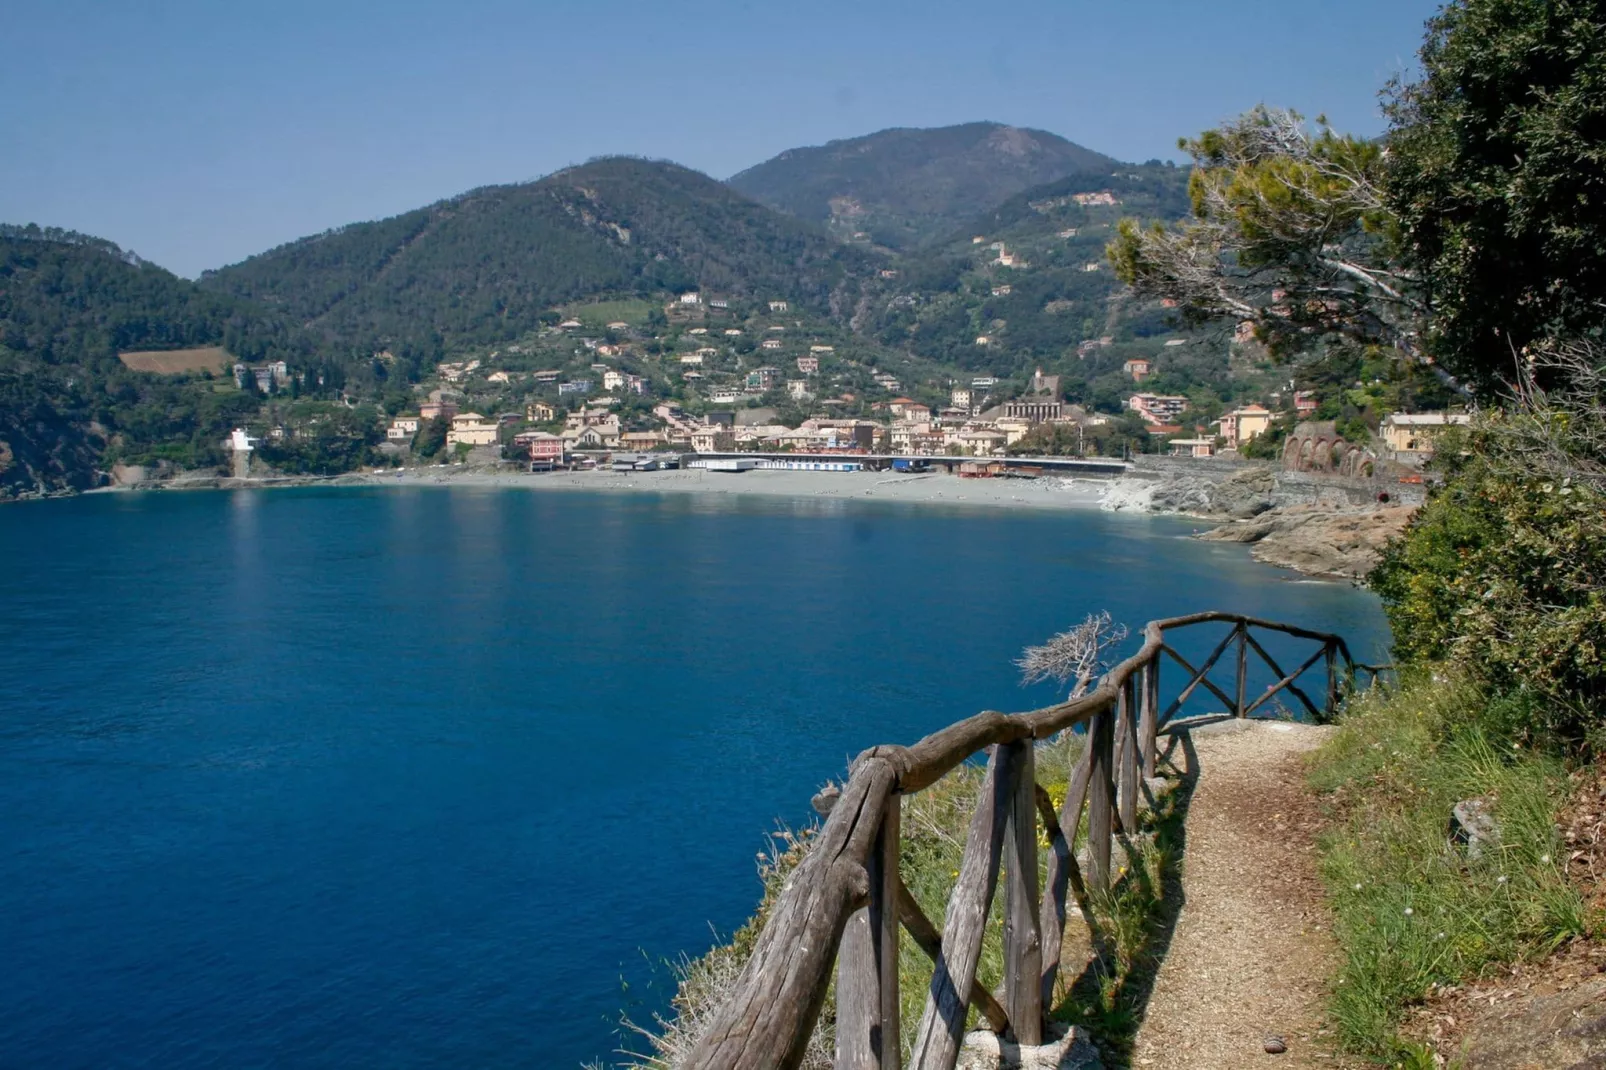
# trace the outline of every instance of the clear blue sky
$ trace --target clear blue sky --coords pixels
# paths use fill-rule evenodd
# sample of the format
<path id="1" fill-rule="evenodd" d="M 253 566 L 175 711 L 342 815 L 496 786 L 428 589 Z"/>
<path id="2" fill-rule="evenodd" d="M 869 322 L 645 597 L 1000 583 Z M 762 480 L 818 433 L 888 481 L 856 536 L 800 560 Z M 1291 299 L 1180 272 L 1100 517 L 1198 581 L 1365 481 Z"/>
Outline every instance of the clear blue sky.
<path id="1" fill-rule="evenodd" d="M 1382 130 L 1375 93 L 1392 74 L 1410 70 L 1425 21 L 1439 5 L 1431 0 L 1103 0 L 793 2 L 572 0 L 6 0 L 0 4 L 0 221 L 61 226 L 103 236 L 190 277 L 331 225 L 392 215 L 480 185 L 527 180 L 598 154 L 627 153 L 672 159 L 723 178 L 786 149 L 896 126 L 932 126 L 984 119 L 1042 128 L 1122 159 L 1174 158 L 1174 142 L 1262 101 L 1328 114 L 1341 128 L 1368 135 Z"/>

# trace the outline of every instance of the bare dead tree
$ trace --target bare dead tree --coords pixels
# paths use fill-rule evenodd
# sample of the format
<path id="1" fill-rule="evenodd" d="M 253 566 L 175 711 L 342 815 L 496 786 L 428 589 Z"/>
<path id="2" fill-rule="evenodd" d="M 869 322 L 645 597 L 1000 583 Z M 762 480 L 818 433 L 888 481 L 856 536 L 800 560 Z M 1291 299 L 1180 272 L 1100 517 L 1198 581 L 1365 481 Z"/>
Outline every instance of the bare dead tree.
<path id="1" fill-rule="evenodd" d="M 1515 380 L 1510 386 L 1511 401 L 1506 409 L 1479 413 L 1476 429 L 1490 448 L 1486 452 L 1491 464 L 1508 474 L 1567 480 L 1606 491 L 1606 350 L 1587 339 L 1548 342 L 1517 354 Z"/>
<path id="2" fill-rule="evenodd" d="M 1115 624 L 1107 611 L 1091 614 L 1075 627 L 1055 635 L 1042 645 L 1026 647 L 1015 664 L 1021 668 L 1023 685 L 1051 679 L 1063 686 L 1070 685 L 1069 698 L 1080 697 L 1108 667 L 1104 653 L 1125 641 L 1129 633 L 1125 624 Z"/>

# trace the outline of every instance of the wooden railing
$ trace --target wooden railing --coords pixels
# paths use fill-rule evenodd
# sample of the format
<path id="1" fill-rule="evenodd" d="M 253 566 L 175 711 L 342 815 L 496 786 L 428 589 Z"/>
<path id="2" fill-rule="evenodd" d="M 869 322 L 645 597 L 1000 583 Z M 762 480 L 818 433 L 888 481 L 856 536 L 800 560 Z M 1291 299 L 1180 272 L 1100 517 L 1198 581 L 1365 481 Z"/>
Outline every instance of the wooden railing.
<path id="1" fill-rule="evenodd" d="M 1026 714 L 982 712 L 906 746 L 874 746 L 854 759 L 845 785 L 820 793 L 814 805 L 826 818 L 806 856 L 787 880 L 734 990 L 692 1052 L 686 1065 L 717 1070 L 753 1070 L 800 1066 L 836 969 L 836 1066 L 841 1070 L 890 1070 L 901 1066 L 898 965 L 900 924 L 935 965 L 909 1065 L 917 1070 L 950 1070 L 955 1066 L 969 1008 L 973 1005 L 996 1033 L 1011 1032 L 1021 1045 L 1039 1045 L 1056 983 L 1069 894 L 1091 927 L 1089 893 L 1110 887 L 1112 835 L 1135 828 L 1141 783 L 1155 774 L 1158 736 L 1211 718 L 1182 719 L 1177 715 L 1201 687 L 1225 704 L 1213 717 L 1249 717 L 1286 691 L 1315 719 L 1329 718 L 1362 672 L 1374 679 L 1383 668 L 1357 663 L 1340 636 L 1238 615 L 1211 612 L 1150 622 L 1141 649 L 1108 672 L 1090 694 Z M 941 932 L 926 916 L 899 876 L 900 796 L 922 791 L 983 749 L 989 752 L 985 775 Z M 1088 742 L 1058 811 L 1035 777 L 1035 741 L 1084 725 Z M 984 931 L 1001 868 L 1005 875 L 1004 984 L 1000 999 L 976 981 Z M 1167 641 L 1168 633 L 1214 622 L 1232 626 L 1197 669 Z M 1253 634 L 1258 629 L 1320 644 L 1299 666 L 1287 673 Z M 1168 657 L 1187 674 L 1187 682 L 1162 712 L 1159 698 L 1162 660 Z M 1320 706 L 1297 684 L 1303 674 L 1325 658 L 1325 691 Z M 1252 700 L 1247 691 L 1252 650 L 1276 679 Z M 1208 676 L 1229 651 L 1237 662 L 1229 693 Z M 1040 904 L 1037 839 L 1040 818 L 1051 842 Z M 1082 873 L 1074 848 L 1086 809 L 1087 873 Z"/>

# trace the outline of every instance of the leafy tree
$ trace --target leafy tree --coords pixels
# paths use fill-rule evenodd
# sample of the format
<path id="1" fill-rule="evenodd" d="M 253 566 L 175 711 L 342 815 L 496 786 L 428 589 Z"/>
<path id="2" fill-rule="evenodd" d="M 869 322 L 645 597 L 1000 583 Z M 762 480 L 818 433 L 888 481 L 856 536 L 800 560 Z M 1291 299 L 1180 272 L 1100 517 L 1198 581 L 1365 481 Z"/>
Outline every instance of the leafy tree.
<path id="1" fill-rule="evenodd" d="M 1336 133 L 1319 117 L 1313 130 L 1297 112 L 1261 107 L 1181 145 L 1195 161 L 1189 185 L 1193 217 L 1173 227 L 1123 219 L 1107 252 L 1118 277 L 1140 295 L 1175 301 L 1184 317 L 1196 324 L 1226 317 L 1253 324 L 1257 338 L 1280 356 L 1304 350 L 1321 338 L 1334 335 L 1354 342 L 1392 346 L 1420 356 L 1420 322 L 1424 307 L 1413 276 L 1398 263 L 1383 187 L 1384 153 L 1377 143 Z"/>
<path id="2" fill-rule="evenodd" d="M 423 423 L 413 442 L 413 450 L 421 457 L 431 459 L 438 455 L 445 446 L 448 433 L 450 429 L 450 422 L 441 416 Z"/>
<path id="3" fill-rule="evenodd" d="M 1596 0 L 1456 0 L 1429 22 L 1420 81 L 1392 86 L 1386 104 L 1393 125 L 1388 139 L 1387 206 L 1396 217 L 1402 254 L 1416 270 L 1431 313 L 1428 348 L 1445 366 L 1486 386 L 1514 375 L 1514 354 L 1547 337 L 1599 336 L 1606 319 L 1606 9 Z"/>

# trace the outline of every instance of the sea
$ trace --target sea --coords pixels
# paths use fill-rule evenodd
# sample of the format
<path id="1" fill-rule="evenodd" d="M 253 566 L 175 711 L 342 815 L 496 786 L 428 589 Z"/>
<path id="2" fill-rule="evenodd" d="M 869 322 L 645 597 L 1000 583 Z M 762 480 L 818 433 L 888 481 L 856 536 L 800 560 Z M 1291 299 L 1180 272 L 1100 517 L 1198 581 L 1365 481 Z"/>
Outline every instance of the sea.
<path id="1" fill-rule="evenodd" d="M 0 507 L 0 1067 L 575 1067 L 637 1045 L 623 1018 L 649 1023 L 673 991 L 672 962 L 701 953 L 747 918 L 760 894 L 754 859 L 774 829 L 808 822 L 810 796 L 868 745 L 906 742 L 982 709 L 1026 710 L 1055 701 L 1053 685 L 1022 687 L 1014 661 L 1022 648 L 1101 610 L 1138 632 L 1145 620 L 1204 609 L 1231 610 L 1345 634 L 1359 658 L 1386 658 L 1387 628 L 1375 597 L 1344 583 L 1314 582 L 1252 562 L 1243 546 L 1189 540 L 1196 522 L 1078 510 L 1019 510 L 730 495 L 536 492 L 517 488 L 430 487 L 109 494 Z M 1196 660 L 1216 636 L 1177 636 Z"/>

